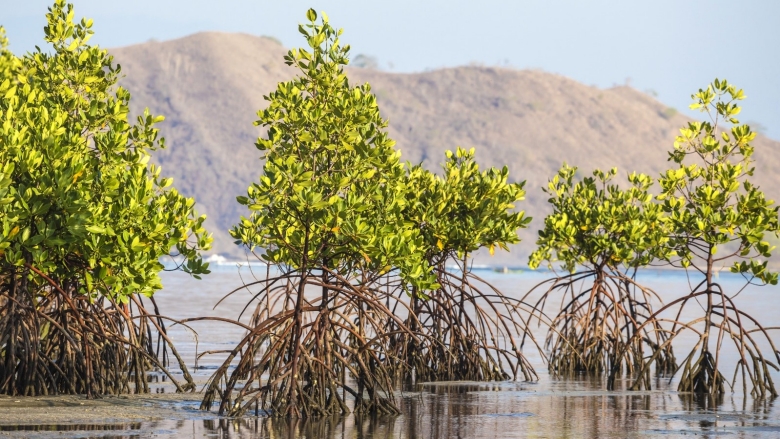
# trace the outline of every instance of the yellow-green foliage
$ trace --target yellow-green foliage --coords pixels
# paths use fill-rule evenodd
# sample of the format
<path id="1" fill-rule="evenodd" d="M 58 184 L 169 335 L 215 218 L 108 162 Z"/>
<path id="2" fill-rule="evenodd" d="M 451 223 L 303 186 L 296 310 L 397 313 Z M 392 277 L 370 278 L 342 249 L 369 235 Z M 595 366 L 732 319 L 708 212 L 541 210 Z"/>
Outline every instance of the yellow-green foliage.
<path id="1" fill-rule="evenodd" d="M 47 13 L 46 39 L 54 50 L 51 55 L 38 50 L 18 58 L 6 51 L 4 41 L 0 72 L 0 230 L 0 277 L 28 265 L 52 277 L 75 286 L 80 293 L 109 295 L 121 301 L 135 293 L 150 295 L 162 287 L 157 273 L 163 268 L 159 260 L 174 248 L 184 259 L 183 269 L 195 275 L 209 272 L 198 255 L 198 249 L 209 249 L 211 239 L 201 226 L 205 218 L 193 210 L 194 200 L 182 196 L 171 186 L 172 180 L 160 177 L 160 168 L 149 164 L 150 152 L 165 145 L 153 126 L 164 118 L 146 113 L 133 124 L 128 122 L 130 92 L 116 85 L 119 73 L 107 51 L 87 44 L 93 32 L 91 20 L 74 21 L 73 6 L 57 0 Z"/>
<path id="2" fill-rule="evenodd" d="M 779 275 L 768 271 L 766 262 L 760 262 L 757 257 L 769 257 L 773 248 L 765 239 L 766 235 L 777 237 L 780 226 L 778 222 L 778 207 L 748 180 L 753 175 L 751 142 L 757 135 L 746 125 L 740 125 L 736 117 L 742 111 L 736 102 L 745 98 L 744 92 L 726 81 L 717 80 L 693 95 L 694 102 L 690 107 L 707 113 L 708 121 L 692 122 L 681 129 L 668 158 L 677 166 L 660 177 L 661 194 L 657 197 L 668 219 L 670 237 L 667 261 L 673 265 L 693 269 L 705 277 L 688 292 L 675 299 L 651 317 L 650 321 L 673 305 L 677 307 L 676 316 L 704 313 L 687 322 L 685 318 L 676 320 L 669 331 L 668 345 L 681 333 L 693 330 L 699 338 L 678 369 L 679 377 L 678 391 L 713 394 L 725 393 L 727 386 L 734 389 L 740 379 L 745 395 L 749 387 L 753 397 L 778 396 L 769 369 L 777 369 L 780 354 L 773 347 L 766 358 L 762 352 L 766 346 L 773 346 L 768 330 L 738 306 L 736 298 L 743 289 L 727 292 L 714 276 L 725 263 L 733 263 L 731 271 L 742 274 L 749 283 L 777 284 Z M 725 362 L 721 358 L 721 347 L 731 343 L 739 358 L 730 382 L 722 371 Z M 649 388 L 650 382 L 638 378 L 632 388 Z M 655 360 L 655 356 L 647 360 L 638 376 L 642 377 Z"/>
<path id="3" fill-rule="evenodd" d="M 482 172 L 474 159 L 474 149 L 467 151 L 459 147 L 455 152 L 447 151 L 443 178 L 418 166 L 412 167 L 407 176 L 407 185 L 415 190 L 409 193 L 406 210 L 407 219 L 419 227 L 425 239 L 426 257 L 433 262 L 441 262 L 446 258 L 456 256 L 460 258 L 483 247 L 488 248 L 492 255 L 496 247 L 508 250 L 508 245 L 519 242 L 518 230 L 526 227 L 531 220 L 523 211 L 515 211 L 515 204 L 525 198 L 524 182 L 508 183 L 508 170 L 505 166 L 501 169 L 491 168 Z"/>
<path id="4" fill-rule="evenodd" d="M 711 277 L 713 264 L 735 257 L 743 260 L 734 262 L 731 271 L 755 278 L 764 283 L 777 284 L 778 274 L 767 271 L 767 262 L 758 262 L 756 257 L 770 257 L 772 248 L 764 238 L 766 234 L 778 234 L 778 207 L 748 180 L 753 174 L 752 160 L 753 148 L 750 143 L 757 135 L 746 125 L 740 125 L 736 117 L 742 111 L 736 102 L 745 98 L 744 92 L 725 81 L 716 80 L 712 84 L 693 95 L 694 102 L 690 107 L 707 113 L 710 121 L 692 122 L 682 128 L 669 155 L 678 168 L 668 170 L 660 180 L 662 191 L 658 198 L 671 221 L 673 236 L 671 244 L 680 256 L 673 263 L 686 267 L 692 264 Z M 718 252 L 719 248 L 736 248 L 723 254 Z"/>
<path id="5" fill-rule="evenodd" d="M 628 176 L 629 187 L 625 189 L 610 183 L 617 173 L 616 167 L 608 172 L 595 170 L 592 176 L 575 183 L 574 179 L 577 168 L 564 165 L 550 182 L 546 191 L 549 195 L 554 212 L 545 218 L 545 228 L 539 232 L 538 249 L 531 255 L 529 265 L 534 269 L 544 261 L 560 261 L 568 271 L 574 272 L 577 265 L 585 265 L 592 269 L 617 268 L 621 265 L 628 267 L 637 267 L 646 265 L 654 259 L 665 257 L 669 231 L 666 219 L 660 206 L 654 202 L 649 190 L 653 183 L 652 179 L 646 175 L 634 173 Z"/>
<path id="6" fill-rule="evenodd" d="M 258 113 L 260 119 L 255 123 L 268 128 L 267 135 L 258 140 L 257 147 L 264 152 L 266 161 L 259 182 L 251 186 L 246 197 L 238 197 L 238 201 L 253 211 L 249 218 L 244 218 L 230 233 L 242 243 L 263 248 L 265 260 L 306 270 L 315 267 L 327 267 L 348 275 L 360 272 L 385 272 L 396 267 L 404 279 L 420 288 L 429 288 L 435 285 L 430 268 L 422 256 L 422 239 L 418 230 L 405 223 L 402 212 L 409 188 L 404 183 L 404 168 L 385 130 L 388 123 L 381 118 L 376 100 L 368 84 L 351 87 L 343 70 L 348 61 L 349 46 L 340 45 L 338 37 L 341 33 L 330 26 L 324 13 L 320 24 L 316 24 L 316 13 L 309 11 L 310 23 L 299 28 L 307 40 L 310 49 L 292 49 L 285 58 L 286 63 L 299 69 L 300 75 L 291 81 L 280 83 L 275 91 L 266 97 L 269 107 Z"/>

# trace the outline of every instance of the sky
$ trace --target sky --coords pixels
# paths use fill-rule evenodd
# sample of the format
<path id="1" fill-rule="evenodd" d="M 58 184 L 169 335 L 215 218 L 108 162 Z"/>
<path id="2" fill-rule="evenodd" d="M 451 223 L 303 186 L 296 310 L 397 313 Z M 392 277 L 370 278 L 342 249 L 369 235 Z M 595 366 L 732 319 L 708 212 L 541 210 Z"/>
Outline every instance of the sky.
<path id="1" fill-rule="evenodd" d="M 365 0 L 132 0 L 74 0 L 77 17 L 93 18 L 95 34 L 92 41 L 108 48 L 130 45 L 154 39 L 160 41 L 177 38 L 201 31 L 241 32 L 278 38 L 287 48 L 306 44 L 296 30 L 309 6 L 327 13 L 333 26 L 344 28 L 343 42 L 352 45 L 352 53 L 374 56 L 385 71 L 412 72 L 471 64 L 540 70 L 563 75 L 583 83 L 604 88 L 626 84 L 654 95 L 666 105 L 696 117 L 701 116 L 689 110 L 690 95 L 716 78 L 725 78 L 746 92 L 741 119 L 776 140 L 780 138 L 780 0 L 657 0 L 653 1 L 599 0 L 479 0 L 399 0 L 387 1 Z M 19 54 L 42 45 L 46 11 L 50 0 L 0 0 L 0 24 L 6 28 L 13 52 Z"/>

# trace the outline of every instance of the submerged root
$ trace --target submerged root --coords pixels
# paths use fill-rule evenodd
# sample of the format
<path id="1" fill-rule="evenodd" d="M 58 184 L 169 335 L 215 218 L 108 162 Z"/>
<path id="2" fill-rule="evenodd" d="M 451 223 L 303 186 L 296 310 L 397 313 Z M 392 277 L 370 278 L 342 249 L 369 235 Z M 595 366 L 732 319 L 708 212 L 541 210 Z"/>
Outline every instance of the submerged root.
<path id="1" fill-rule="evenodd" d="M 670 380 L 681 371 L 678 391 L 717 396 L 726 392 L 727 386 L 733 391 L 740 383 L 744 394 L 749 394 L 755 398 L 776 397 L 778 394 L 770 373 L 770 369 L 780 370 L 780 355 L 768 332 L 756 319 L 736 307 L 733 300 L 718 290 L 706 290 L 691 293 L 672 302 L 657 311 L 652 317 L 658 320 L 661 313 L 676 308 L 676 318 L 671 321 L 672 325 L 666 344 L 670 344 L 683 332 L 694 332 L 698 337 L 697 343 L 687 356 L 681 367 L 669 376 Z M 726 340 L 731 340 L 731 346 L 736 351 L 738 360 L 735 366 L 733 376 L 730 381 L 723 375 L 720 355 Z M 655 363 L 661 361 L 658 356 L 654 355 L 646 359 L 638 376 L 632 387 L 633 390 L 650 389 L 650 382 L 645 376 L 650 367 Z M 705 316 L 687 322 L 680 319 L 686 306 L 702 299 L 706 300 Z M 764 356 L 761 349 L 761 345 L 770 347 L 775 363 Z M 716 344 L 712 350 L 710 343 Z"/>
<path id="2" fill-rule="evenodd" d="M 0 288 L 0 393 L 12 395 L 33 396 L 56 394 L 84 394 L 90 397 L 112 394 L 149 392 L 149 373 L 159 371 L 167 375 L 178 391 L 194 390 L 195 386 L 184 364 L 166 334 L 165 317 L 158 314 L 156 304 L 151 300 L 154 313 L 148 312 L 140 298 L 134 297 L 129 305 L 121 305 L 107 297 L 89 298 L 77 293 L 78 285 L 66 282 L 61 284 L 32 268 L 31 270 L 3 278 Z M 168 360 L 169 353 L 175 357 L 186 382 L 182 384 L 170 374 Z M 34 287 L 29 279 L 37 275 L 46 282 Z"/>
<path id="3" fill-rule="evenodd" d="M 678 392 L 685 392 L 717 394 L 721 394 L 725 392 L 724 381 L 724 377 L 716 368 L 716 364 L 715 359 L 709 351 L 704 351 L 692 365 L 690 356 L 682 367 L 683 372 L 678 387 Z"/>

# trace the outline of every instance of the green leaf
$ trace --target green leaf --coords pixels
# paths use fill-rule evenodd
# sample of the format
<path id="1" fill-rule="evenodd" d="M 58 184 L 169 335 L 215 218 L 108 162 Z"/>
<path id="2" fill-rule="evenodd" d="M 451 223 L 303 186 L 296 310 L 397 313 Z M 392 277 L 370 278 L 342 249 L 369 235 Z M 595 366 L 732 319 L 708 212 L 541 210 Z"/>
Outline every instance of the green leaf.
<path id="1" fill-rule="evenodd" d="M 98 234 L 102 234 L 106 232 L 106 230 L 102 227 L 94 225 L 89 225 L 91 226 L 86 226 L 86 230 L 92 233 Z"/>

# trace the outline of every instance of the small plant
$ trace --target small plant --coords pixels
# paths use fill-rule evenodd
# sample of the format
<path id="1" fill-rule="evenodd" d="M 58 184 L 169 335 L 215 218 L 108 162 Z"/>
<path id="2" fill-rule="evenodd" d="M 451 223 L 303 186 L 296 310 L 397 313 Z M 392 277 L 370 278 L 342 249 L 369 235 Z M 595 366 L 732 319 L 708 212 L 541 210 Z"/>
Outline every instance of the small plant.
<path id="1" fill-rule="evenodd" d="M 508 249 L 508 245 L 519 242 L 517 231 L 532 221 L 521 212 L 512 211 L 516 203 L 524 199 L 523 183 L 508 183 L 508 168 L 480 171 L 473 152 L 458 148 L 455 152 L 447 151 L 443 179 L 418 166 L 411 168 L 407 177 L 407 185 L 417 190 L 409 192 L 404 215 L 422 233 L 426 260 L 434 268 L 439 288 L 426 291 L 412 288 L 406 325 L 414 334 L 399 331 L 394 320 L 386 332 L 397 334 L 393 339 L 398 372 L 410 378 L 412 369 L 418 379 L 428 381 L 516 379 L 519 373 L 526 380 L 537 380 L 536 373 L 520 351 L 522 347 L 515 339 L 515 335 L 526 335 L 526 325 L 520 313 L 523 304 L 506 296 L 470 270 L 470 259 L 473 252 L 486 247 L 492 255 L 496 248 Z M 406 296 L 404 290 L 398 290 L 399 301 Z M 457 271 L 449 271 L 447 264 L 457 267 Z"/>
<path id="2" fill-rule="evenodd" d="M 160 177 L 160 168 L 149 164 L 150 152 L 165 145 L 153 126 L 164 118 L 144 113 L 133 126 L 127 121 L 130 94 L 116 84 L 120 71 L 106 51 L 87 43 L 92 35 L 92 20 L 73 21 L 73 6 L 57 0 L 47 13 L 46 40 L 53 45 L 53 55 L 37 50 L 18 58 L 7 51 L 4 37 L 0 59 L 0 229 L 0 384 L 0 394 L 27 395 L 66 393 L 95 397 L 105 393 L 148 392 L 147 372 L 159 367 L 181 391 L 195 386 L 165 332 L 165 325 L 151 297 L 160 287 L 161 259 L 175 249 L 179 268 L 196 276 L 209 272 L 197 253 L 209 247 L 211 240 L 202 227 L 205 218 L 194 213 L 194 200 L 182 196 L 171 186 L 172 180 Z M 187 383 L 181 385 L 168 373 L 167 350 L 176 356 Z"/>
<path id="3" fill-rule="evenodd" d="M 780 356 L 766 329 L 754 318 L 738 308 L 735 297 L 742 291 L 726 292 L 716 280 L 715 274 L 722 267 L 731 264 L 731 272 L 743 275 L 747 283 L 756 285 L 777 284 L 778 275 L 767 270 L 767 262 L 760 262 L 757 258 L 769 258 L 773 249 L 764 237 L 778 234 L 778 208 L 748 179 L 753 175 L 751 142 L 757 135 L 746 125 L 740 125 L 736 117 L 741 109 L 736 102 L 745 98 L 744 92 L 726 81 L 717 80 L 693 95 L 694 102 L 690 107 L 707 113 L 710 121 L 692 122 L 681 129 L 668 158 L 678 167 L 668 170 L 660 179 L 662 191 L 658 198 L 669 221 L 670 233 L 668 263 L 699 274 L 703 278 L 691 291 L 658 310 L 653 318 L 668 310 L 676 310 L 667 345 L 683 332 L 694 332 L 699 339 L 678 370 L 680 377 L 678 391 L 715 395 L 725 392 L 727 385 L 733 389 L 739 376 L 745 394 L 749 387 L 752 396 L 778 395 L 768 369 L 777 367 Z M 731 382 L 722 373 L 721 348 L 730 340 L 739 358 Z M 700 308 L 705 312 L 701 317 L 688 321 L 681 320 L 683 311 Z M 771 348 L 770 358 L 766 357 L 760 348 L 761 342 Z M 646 369 L 658 359 L 652 357 L 644 364 Z M 641 388 L 649 385 L 638 380 L 633 388 Z"/>
<path id="4" fill-rule="evenodd" d="M 269 107 L 260 112 L 257 124 L 268 128 L 267 135 L 258 139 L 257 146 L 266 155 L 262 175 L 238 201 L 253 212 L 234 227 L 230 234 L 250 249 L 261 248 L 261 258 L 280 274 L 260 281 L 261 290 L 254 295 L 255 312 L 246 336 L 211 379 L 201 408 L 208 409 L 219 396 L 219 413 L 235 416 L 253 408 L 269 412 L 272 416 L 313 417 L 350 412 L 396 413 L 392 381 L 387 369 L 387 336 L 383 331 L 388 320 L 398 320 L 386 305 L 387 294 L 375 287 L 378 279 L 394 269 L 405 283 L 421 291 L 436 288 L 435 279 L 420 250 L 423 245 L 419 231 L 405 222 L 402 213 L 408 189 L 403 183 L 404 170 L 382 118 L 369 85 L 351 86 L 343 70 L 350 48 L 339 43 L 340 30 L 333 29 L 324 13 L 318 25 L 315 10 L 307 11 L 308 24 L 299 27 L 310 48 L 290 50 L 284 61 L 300 70 L 298 78 L 280 84 L 267 98 Z M 240 354 L 237 368 L 231 371 L 231 361 Z M 350 409 L 347 394 L 355 401 Z M 399 331 L 409 331 L 399 323 Z"/>
<path id="5" fill-rule="evenodd" d="M 540 323 L 544 318 L 544 306 L 555 296 L 561 299 L 561 309 L 551 322 L 546 344 L 550 352 L 549 369 L 556 374 L 583 372 L 599 373 L 614 370 L 634 371 L 642 364 L 646 345 L 659 356 L 659 373 L 674 368 L 674 356 L 658 323 L 652 317 L 652 303 L 659 299 L 654 292 L 636 282 L 634 276 L 636 269 L 647 265 L 661 254 L 668 240 L 667 222 L 660 207 L 652 202 L 651 177 L 635 173 L 628 176 L 630 187 L 625 190 L 611 183 L 618 171 L 615 167 L 607 173 L 596 169 L 592 176 L 575 183 L 576 168 L 565 164 L 547 186 L 553 213 L 546 217 L 544 229 L 539 232 L 538 249 L 530 256 L 529 267 L 536 268 L 546 260 L 550 266 L 558 260 L 570 274 L 552 279 L 537 286 L 524 297 L 525 302 L 540 287 L 548 286 L 532 309 Z"/>

